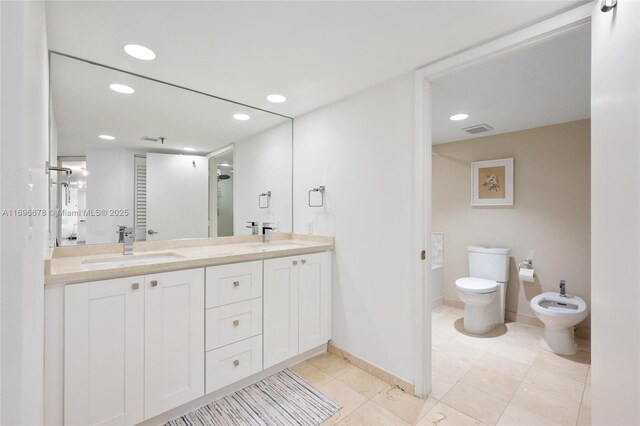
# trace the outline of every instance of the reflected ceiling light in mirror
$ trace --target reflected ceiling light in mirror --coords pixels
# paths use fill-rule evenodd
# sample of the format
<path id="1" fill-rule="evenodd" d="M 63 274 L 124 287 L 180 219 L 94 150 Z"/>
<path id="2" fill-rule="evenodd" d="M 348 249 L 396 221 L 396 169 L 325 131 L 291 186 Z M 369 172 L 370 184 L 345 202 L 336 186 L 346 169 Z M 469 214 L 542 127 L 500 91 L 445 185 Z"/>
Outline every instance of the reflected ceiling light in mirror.
<path id="1" fill-rule="evenodd" d="M 449 119 L 453 121 L 459 121 L 467 119 L 469 116 L 469 114 L 463 113 L 457 113 L 455 114 L 450 116 Z"/>
<path id="2" fill-rule="evenodd" d="M 222 163 L 218 165 L 221 167 L 230 167 L 230 164 L 226 163 Z"/>
<path id="3" fill-rule="evenodd" d="M 240 121 L 245 121 L 250 119 L 250 116 L 246 114 L 242 113 L 237 113 L 233 115 L 233 118 Z"/>
<path id="4" fill-rule="evenodd" d="M 266 97 L 267 101 L 268 101 L 272 103 L 283 103 L 286 101 L 286 97 L 282 95 L 278 94 L 271 94 Z"/>
<path id="5" fill-rule="evenodd" d="M 89 175 L 88 174 L 87 170 L 85 169 L 82 170 L 82 175 L 85 176 Z"/>
<path id="6" fill-rule="evenodd" d="M 125 52 L 131 56 L 137 59 L 148 61 L 156 59 L 156 54 L 150 49 L 144 46 L 135 44 L 129 44 L 124 47 Z"/>
<path id="7" fill-rule="evenodd" d="M 115 137 L 110 135 L 102 134 L 98 136 L 100 137 L 98 138 L 105 140 L 115 140 Z"/>
<path id="8" fill-rule="evenodd" d="M 132 94 L 136 91 L 134 89 L 128 86 L 122 84 L 114 83 L 109 85 L 109 88 L 114 91 L 119 93 L 128 94 Z"/>
<path id="9" fill-rule="evenodd" d="M 189 147 L 185 147 L 184 149 L 185 151 L 189 151 L 192 152 L 197 150 L 194 148 Z"/>

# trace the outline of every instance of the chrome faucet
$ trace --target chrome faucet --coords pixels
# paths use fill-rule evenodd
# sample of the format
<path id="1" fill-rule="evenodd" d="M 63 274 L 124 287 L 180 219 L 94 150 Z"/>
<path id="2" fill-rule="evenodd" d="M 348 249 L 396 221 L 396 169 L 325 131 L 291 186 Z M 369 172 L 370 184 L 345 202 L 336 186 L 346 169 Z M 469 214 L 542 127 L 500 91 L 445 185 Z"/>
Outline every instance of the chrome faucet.
<path id="1" fill-rule="evenodd" d="M 560 289 L 560 297 L 567 297 L 566 292 L 566 282 L 565 280 L 561 280 L 559 285 Z"/>
<path id="2" fill-rule="evenodd" d="M 247 224 L 246 228 L 250 228 L 252 232 L 252 235 L 258 235 L 259 233 L 259 229 L 258 222 L 250 221 L 248 221 Z"/>
<path id="3" fill-rule="evenodd" d="M 271 240 L 271 235 L 273 231 L 277 229 L 273 223 L 265 222 L 264 221 L 262 228 L 263 239 L 263 243 L 269 243 Z"/>
<path id="4" fill-rule="evenodd" d="M 133 228 L 120 225 L 117 230 L 119 237 L 118 242 L 123 244 L 123 255 L 133 255 L 133 245 L 135 238 L 135 233 Z"/>

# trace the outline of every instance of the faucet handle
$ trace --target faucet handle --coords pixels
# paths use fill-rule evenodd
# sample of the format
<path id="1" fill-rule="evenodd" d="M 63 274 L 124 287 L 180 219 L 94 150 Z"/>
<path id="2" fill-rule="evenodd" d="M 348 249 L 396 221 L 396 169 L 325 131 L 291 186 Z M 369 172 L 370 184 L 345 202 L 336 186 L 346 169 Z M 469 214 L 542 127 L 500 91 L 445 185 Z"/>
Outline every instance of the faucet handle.
<path id="1" fill-rule="evenodd" d="M 560 282 L 559 286 L 562 287 L 566 285 L 566 281 L 564 280 L 560 280 Z"/>
<path id="2" fill-rule="evenodd" d="M 247 225 L 246 228 L 251 228 L 258 225 L 258 223 L 253 221 L 247 221 Z"/>

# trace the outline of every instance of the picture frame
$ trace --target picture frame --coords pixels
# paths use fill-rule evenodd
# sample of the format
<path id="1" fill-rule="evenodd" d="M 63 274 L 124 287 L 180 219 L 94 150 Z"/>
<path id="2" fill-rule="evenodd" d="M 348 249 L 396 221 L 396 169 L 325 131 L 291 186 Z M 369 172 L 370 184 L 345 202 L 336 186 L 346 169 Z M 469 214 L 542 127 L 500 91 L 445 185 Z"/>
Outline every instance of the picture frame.
<path id="1" fill-rule="evenodd" d="M 514 172 L 514 158 L 501 159 L 471 162 L 471 206 L 513 206 L 514 186 L 513 172 Z"/>

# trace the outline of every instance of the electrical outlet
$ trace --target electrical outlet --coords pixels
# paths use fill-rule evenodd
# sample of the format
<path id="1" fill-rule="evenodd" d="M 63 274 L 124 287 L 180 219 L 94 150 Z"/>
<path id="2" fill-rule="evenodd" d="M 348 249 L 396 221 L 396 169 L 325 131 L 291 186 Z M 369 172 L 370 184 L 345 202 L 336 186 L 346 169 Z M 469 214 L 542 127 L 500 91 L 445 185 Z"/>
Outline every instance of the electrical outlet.
<path id="1" fill-rule="evenodd" d="M 307 224 L 307 233 L 309 234 L 313 234 L 314 230 L 314 225 L 313 221 L 309 221 Z"/>

